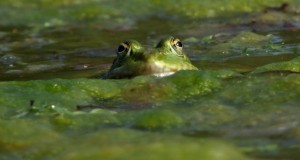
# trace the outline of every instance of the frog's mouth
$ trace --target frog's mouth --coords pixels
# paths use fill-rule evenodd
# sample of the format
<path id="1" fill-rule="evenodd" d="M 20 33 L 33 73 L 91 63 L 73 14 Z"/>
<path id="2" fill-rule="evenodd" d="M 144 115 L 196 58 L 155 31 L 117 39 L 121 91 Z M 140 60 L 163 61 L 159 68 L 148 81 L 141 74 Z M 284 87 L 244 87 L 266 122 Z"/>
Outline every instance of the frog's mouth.
<path id="1" fill-rule="evenodd" d="M 164 77 L 169 76 L 175 73 L 176 72 L 165 72 L 163 73 L 157 73 L 153 74 L 154 76 L 159 77 Z"/>
<path id="2" fill-rule="evenodd" d="M 157 77 L 163 77 L 168 76 L 173 74 L 178 70 L 183 69 L 179 67 L 178 68 L 177 64 L 170 64 L 160 61 L 155 61 L 153 62 L 148 62 L 148 66 L 146 68 L 148 72 L 149 73 Z"/>

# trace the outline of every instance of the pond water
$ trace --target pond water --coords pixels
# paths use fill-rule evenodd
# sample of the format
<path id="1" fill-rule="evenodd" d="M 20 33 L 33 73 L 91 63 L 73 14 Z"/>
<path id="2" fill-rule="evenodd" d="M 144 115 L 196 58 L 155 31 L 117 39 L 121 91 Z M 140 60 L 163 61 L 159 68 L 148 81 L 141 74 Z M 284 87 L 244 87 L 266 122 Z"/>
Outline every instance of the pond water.
<path id="1" fill-rule="evenodd" d="M 300 45 L 300 4 L 297 0 L 283 1 L 279 0 L 261 1 L 255 0 L 251 1 L 219 0 L 212 2 L 208 0 L 200 1 L 163 1 L 151 0 L 142 2 L 133 0 L 127 2 L 91 0 L 83 1 L 30 0 L 26 3 L 20 0 L 2 0 L 0 4 L 0 62 L 0 159 L 223 159 L 299 159 L 300 141 L 300 98 L 300 59 L 299 55 Z M 98 77 L 108 70 L 115 56 L 118 45 L 126 39 L 135 39 L 149 49 L 153 48 L 159 40 L 170 35 L 180 38 L 183 42 L 185 52 L 199 71 L 180 71 L 171 76 L 160 78 L 149 76 L 141 76 L 130 79 L 110 80 L 103 80 Z"/>

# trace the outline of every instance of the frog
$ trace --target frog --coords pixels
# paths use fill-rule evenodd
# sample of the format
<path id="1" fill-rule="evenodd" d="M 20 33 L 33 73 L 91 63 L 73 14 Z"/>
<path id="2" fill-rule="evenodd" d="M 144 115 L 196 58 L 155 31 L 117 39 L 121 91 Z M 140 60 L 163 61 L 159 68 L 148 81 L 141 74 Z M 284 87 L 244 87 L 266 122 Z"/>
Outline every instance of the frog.
<path id="1" fill-rule="evenodd" d="M 198 68 L 193 65 L 183 50 L 183 43 L 177 38 L 170 36 L 159 41 L 155 48 L 149 51 L 145 51 L 144 47 L 136 40 L 129 40 L 124 42 L 120 44 L 117 50 L 117 56 L 114 60 L 108 72 L 104 75 L 103 79 L 113 79 L 130 78 L 142 75 L 152 75 L 158 77 L 162 77 L 171 75 L 180 70 L 198 70 Z"/>

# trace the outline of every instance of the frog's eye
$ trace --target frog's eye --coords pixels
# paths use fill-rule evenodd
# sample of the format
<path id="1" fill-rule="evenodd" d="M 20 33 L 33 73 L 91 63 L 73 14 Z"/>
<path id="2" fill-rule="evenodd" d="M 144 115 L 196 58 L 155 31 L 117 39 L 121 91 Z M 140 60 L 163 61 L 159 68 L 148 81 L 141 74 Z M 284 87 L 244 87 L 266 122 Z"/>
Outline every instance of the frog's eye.
<path id="1" fill-rule="evenodd" d="M 118 50 L 118 53 L 124 52 L 122 51 L 125 51 L 125 49 L 124 45 L 121 44 L 118 48 L 117 52 Z"/>
<path id="2" fill-rule="evenodd" d="M 182 50 L 183 49 L 183 45 L 181 41 L 180 40 L 176 38 L 177 39 L 174 39 L 172 40 L 173 48 L 178 56 L 183 57 L 184 57 L 184 54 Z"/>
<path id="3" fill-rule="evenodd" d="M 178 39 L 174 39 L 173 42 L 174 46 L 178 48 L 182 48 L 183 46 L 182 42 Z"/>
<path id="4" fill-rule="evenodd" d="M 123 44 L 120 44 L 117 50 L 117 55 L 120 56 L 126 56 L 129 49 L 129 46 L 125 43 L 121 43 Z"/>
<path id="5" fill-rule="evenodd" d="M 177 41 L 175 45 L 178 47 L 182 48 L 183 46 L 182 42 L 178 41 L 178 43 Z"/>

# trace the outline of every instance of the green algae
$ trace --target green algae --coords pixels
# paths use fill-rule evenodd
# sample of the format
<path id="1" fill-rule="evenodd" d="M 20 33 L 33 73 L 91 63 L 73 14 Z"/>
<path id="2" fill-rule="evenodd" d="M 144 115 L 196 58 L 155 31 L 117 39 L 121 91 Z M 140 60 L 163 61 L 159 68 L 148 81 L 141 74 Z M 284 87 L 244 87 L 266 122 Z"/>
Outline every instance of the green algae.
<path id="1" fill-rule="evenodd" d="M 165 158 L 180 159 L 184 158 L 191 159 L 196 159 L 200 158 L 209 159 L 247 159 L 232 146 L 223 141 L 200 139 L 195 139 L 176 135 L 141 132 L 127 129 L 109 129 L 94 131 L 92 133 L 77 135 L 63 135 L 56 131 L 51 129 L 51 124 L 47 121 L 36 119 L 34 121 L 27 119 L 21 120 L 8 120 L 10 121 L 1 120 L 2 127 L 0 131 L 1 136 L 0 141 L 1 145 L 0 152 L 3 153 L 0 157 L 10 159 L 15 158 L 19 159 L 21 154 L 23 158 L 30 159 L 38 159 L 42 158 L 55 159 L 98 159 L 104 157 L 108 159 L 139 159 L 143 158 L 148 159 L 167 159 Z M 40 127 L 42 123 L 44 127 Z"/>
<path id="2" fill-rule="evenodd" d="M 212 93 L 215 90 L 219 88 L 220 83 L 216 77 L 221 76 L 227 77 L 228 71 L 222 71 L 212 73 L 205 71 L 193 74 L 193 72 L 182 71 L 177 73 L 173 76 L 164 79 L 147 77 L 138 77 L 132 80 L 132 83 L 128 85 L 129 80 L 119 80 L 111 81 L 96 79 L 78 79 L 68 80 L 64 79 L 42 80 L 25 81 L 3 82 L 0 83 L 0 89 L 3 94 L 0 99 L 1 105 L 9 107 L 29 107 L 31 101 L 33 101 L 35 106 L 39 107 L 44 106 L 67 107 L 74 107 L 77 105 L 91 105 L 106 99 L 116 100 L 121 99 L 137 101 L 140 99 L 150 102 L 154 100 L 174 99 L 188 97 L 195 95 L 204 95 Z"/>
<path id="3" fill-rule="evenodd" d="M 136 121 L 136 125 L 135 123 L 134 126 L 139 128 L 150 129 L 150 130 L 155 129 L 167 128 L 176 126 L 180 125 L 181 122 L 182 124 L 182 120 L 180 116 L 173 112 L 165 110 L 166 111 L 161 110 L 163 111 L 152 111 L 149 113 L 145 113 Z"/>
<path id="4" fill-rule="evenodd" d="M 232 146 L 222 141 L 186 138 L 180 136 L 165 134 L 156 134 L 123 129 L 124 130 L 116 129 L 107 129 L 107 130 L 96 132 L 71 139 L 67 137 L 63 136 L 56 138 L 48 135 L 53 133 L 50 129 L 48 134 L 45 134 L 43 138 L 47 141 L 51 140 L 48 144 L 40 147 L 35 145 L 30 146 L 33 143 L 39 143 L 39 139 L 23 141 L 18 139 L 8 142 L 10 144 L 22 143 L 28 145 L 30 145 L 25 147 L 16 149 L 14 146 L 10 150 L 13 152 L 19 151 L 24 153 L 23 157 L 30 159 L 48 158 L 52 159 L 51 156 L 56 156 L 56 159 L 96 159 L 100 158 L 115 159 L 167 159 L 165 158 L 180 159 L 184 158 L 191 159 L 198 159 L 199 157 L 205 159 L 225 159 L 247 159 L 242 155 Z M 59 143 L 61 147 L 52 148 L 52 143 Z M 32 130 L 41 136 L 43 132 L 38 130 Z M 17 158 L 12 155 L 7 155 L 6 157 Z M 24 135 L 20 133 L 16 133 L 16 135 Z M 5 155 L 1 155 L 3 158 Z"/>
<path id="5" fill-rule="evenodd" d="M 286 103 L 300 103 L 296 96 L 299 96 L 299 91 L 300 89 L 298 85 L 300 79 L 299 75 L 295 74 L 287 75 L 287 76 L 278 74 L 280 76 L 272 76 L 269 78 L 263 77 L 253 77 L 251 76 L 246 78 L 246 80 L 237 80 L 227 84 L 228 86 L 224 93 L 220 93 L 224 98 L 233 103 L 236 104 L 258 105 L 268 105 Z M 240 92 L 236 92 L 237 88 Z"/>
<path id="6" fill-rule="evenodd" d="M 177 1 L 176 5 L 169 5 L 171 4 L 171 0 L 169 1 L 157 1 L 156 3 L 166 8 L 167 12 L 170 13 L 178 13 L 183 14 L 188 17 L 199 18 L 208 17 L 212 17 L 229 14 L 235 13 L 239 13 L 256 12 L 263 8 L 267 6 L 273 5 L 275 6 L 288 1 L 280 1 L 276 0 L 268 1 L 261 1 L 257 0 L 247 1 L 249 0 L 243 1 L 230 1 L 222 0 L 216 1 L 212 4 L 209 0 L 200 2 L 198 1 L 191 1 L 187 2 L 183 1 Z M 289 1 L 292 2 L 297 2 L 295 1 Z"/>
<path id="7" fill-rule="evenodd" d="M 68 81 L 61 79 L 57 79 L 55 80 L 44 81 L 36 80 L 38 81 L 22 82 L 1 82 L 1 89 L 3 94 L 1 97 L 1 103 L 3 106 L 12 107 L 29 106 L 30 100 L 35 101 L 35 105 L 40 106 L 46 105 L 51 106 L 51 105 L 64 106 L 73 106 L 80 103 L 85 102 L 91 103 L 93 100 L 91 96 L 92 95 L 96 96 L 95 97 L 103 95 L 101 98 L 108 98 L 116 94 L 117 90 L 114 94 L 112 91 L 113 84 L 103 85 L 97 85 L 101 80 L 92 80 L 88 83 L 85 79 L 79 80 L 72 80 Z M 9 99 L 14 99 L 17 101 L 6 101 Z M 103 83 L 107 83 L 107 81 L 103 81 Z M 101 89 L 97 88 L 101 86 Z"/>
<path id="8" fill-rule="evenodd" d="M 19 0 L 14 0 L 12 1 L 1 1 L 1 14 L 5 16 L 0 20 L 4 24 L 11 25 L 20 24 L 18 25 L 27 24 L 38 24 L 46 26 L 50 26 L 61 25 L 69 23 L 87 23 L 106 22 L 105 26 L 117 26 L 125 22 L 130 24 L 134 24 L 134 21 L 147 16 L 160 16 L 164 15 L 169 16 L 179 15 L 179 17 L 199 18 L 223 16 L 225 14 L 229 15 L 235 13 L 243 13 L 256 12 L 268 6 L 278 6 L 284 2 L 298 2 L 295 0 L 286 1 L 282 0 L 262 1 L 257 0 L 253 1 L 246 0 L 242 2 L 234 0 L 227 1 L 219 0 L 212 3 L 208 0 L 199 2 L 197 1 L 190 1 L 188 2 L 180 0 L 173 4 L 172 1 L 160 1 L 154 0 L 141 2 L 136 0 L 132 0 L 126 3 L 122 3 L 122 7 L 118 7 L 121 4 L 107 1 L 96 1 L 92 0 L 84 1 L 41 1 L 31 0 L 26 2 Z M 60 8 L 59 12 L 56 11 Z"/>
<path id="9" fill-rule="evenodd" d="M 222 153 L 222 158 L 235 159 L 236 156 L 243 159 L 239 152 L 226 144 L 222 140 L 196 139 L 197 143 L 189 137 L 211 137 L 230 138 L 235 145 L 243 145 L 239 148 L 245 153 L 256 153 L 263 149 L 265 154 L 290 149 L 294 146 L 280 146 L 286 139 L 266 141 L 269 137 L 291 135 L 297 137 L 297 132 L 299 110 L 292 104 L 299 104 L 299 75 L 293 74 L 286 76 L 275 75 L 260 77 L 242 76 L 238 74 L 232 74 L 227 70 L 213 71 L 185 71 L 179 72 L 172 76 L 164 78 L 159 78 L 143 76 L 128 80 L 113 80 L 109 81 L 89 79 L 81 79 L 67 80 L 59 79 L 38 81 L 2 82 L 1 90 L 7 93 L 8 88 L 15 90 L 2 98 L 6 100 L 6 105 L 13 108 L 6 108 L 7 112 L 3 112 L 1 123 L 5 124 L 0 131 L 1 137 L 2 151 L 6 157 L 22 156 L 32 159 L 38 159 L 44 156 L 46 150 L 53 150 L 48 155 L 56 158 L 69 159 L 100 158 L 100 157 L 137 159 L 152 151 L 154 158 L 166 158 L 174 154 L 180 159 L 188 153 L 187 159 L 193 159 L 194 155 L 211 159 L 217 159 L 215 151 Z M 15 105 L 28 101 L 30 96 L 35 96 L 30 89 L 39 95 L 31 106 L 27 104 L 22 107 Z M 62 149 L 54 149 L 56 142 L 63 140 Z M 153 97 L 143 93 L 146 84 L 149 89 L 149 83 L 152 89 L 145 91 L 150 95 L 162 95 Z M 76 105 L 81 105 L 84 101 L 87 108 L 76 109 Z M 142 107 L 150 106 L 147 108 L 134 108 L 135 103 L 141 103 Z M 170 150 L 164 150 L 165 156 L 160 155 L 161 149 L 167 147 Z M 165 88 L 156 89 L 157 84 L 164 84 Z M 162 94 L 164 90 L 172 93 L 166 96 Z M 22 137 L 32 135 L 31 139 L 24 140 Z M 53 103 L 52 99 L 60 100 L 60 104 Z M 108 97 L 110 105 L 102 101 Z M 121 108 L 121 103 L 126 103 L 126 109 Z M 265 143 L 255 142 L 257 138 L 261 139 Z M 184 89 L 195 90 L 189 93 Z M 39 140 L 43 134 L 45 140 Z M 38 143 L 47 147 L 38 147 Z M 225 146 L 216 150 L 216 146 Z M 15 108 L 22 109 L 15 113 Z M 17 155 L 7 154 L 12 151 Z M 12 123 L 16 123 L 20 126 L 16 127 Z M 271 150 L 269 146 L 277 146 Z M 148 130 L 158 132 L 153 134 Z M 29 149 L 33 152 L 24 152 Z M 45 103 L 37 103 L 41 100 Z M 44 128 L 38 128 L 41 124 Z M 110 90 L 106 90 L 108 86 Z"/>
<path id="10" fill-rule="evenodd" d="M 1 120 L 0 122 L 3 127 L 0 129 L 1 141 L 0 139 L 1 146 L 0 150 L 1 154 L 1 159 L 20 159 L 21 157 L 31 159 L 50 158 L 54 156 L 57 151 L 64 149 L 60 146 L 55 147 L 58 143 L 63 144 L 64 139 L 62 138 L 60 134 L 50 129 L 51 125 L 47 121 L 43 120 L 35 121 L 23 119 L 16 120 Z"/>
<path id="11" fill-rule="evenodd" d="M 205 71 L 201 72 L 185 71 L 180 71 L 173 75 L 174 76 L 167 77 L 163 79 L 156 79 L 148 81 L 139 82 L 139 78 L 133 80 L 137 82 L 124 87 L 126 89 L 122 92 L 127 100 L 139 100 L 139 99 L 147 101 L 160 100 L 164 101 L 170 99 L 180 99 L 184 100 L 184 99 L 194 95 L 204 95 L 212 93 L 215 90 L 219 88 L 220 84 L 216 77 L 218 74 L 222 74 L 222 71 L 211 74 Z"/>
<path id="12" fill-rule="evenodd" d="M 220 41 L 214 38 L 211 39 L 212 43 L 211 47 L 205 52 L 201 58 L 202 59 L 223 59 L 235 57 L 259 56 L 274 55 L 275 55 L 279 52 L 282 52 L 284 49 L 281 44 L 276 43 L 272 42 L 272 35 L 261 35 L 256 33 L 250 32 L 241 32 L 236 35 L 232 37 L 229 37 L 225 40 Z"/>
<path id="13" fill-rule="evenodd" d="M 179 136 L 173 136 L 162 134 L 163 135 L 145 133 L 141 132 L 132 131 L 124 130 L 114 130 L 110 131 L 105 131 L 105 136 L 98 134 L 92 134 L 88 140 L 83 142 L 84 144 L 88 142 L 92 143 L 98 147 L 86 148 L 79 148 L 86 151 L 85 154 L 79 154 L 75 151 L 68 154 L 62 158 L 71 159 L 93 159 L 96 157 L 106 157 L 109 159 L 177 159 L 196 159 L 200 158 L 207 159 L 220 159 L 221 156 L 223 160 L 224 159 L 247 159 L 234 150 L 231 146 L 225 143 L 212 140 L 204 140 L 186 139 Z M 106 145 L 99 148 L 99 145 L 103 140 L 105 141 L 107 140 L 111 142 L 110 145 Z M 128 141 L 132 141 L 135 143 L 128 143 Z M 142 140 L 138 138 L 142 136 Z M 97 141 L 95 144 L 95 138 Z"/>
<path id="14" fill-rule="evenodd" d="M 126 141 L 127 145 L 136 145 L 136 141 L 140 139 L 144 148 L 140 149 L 130 147 L 129 152 L 120 150 L 117 145 L 113 145 L 114 141 L 98 140 L 93 138 L 99 134 L 108 132 L 107 128 L 114 127 L 127 134 L 127 129 L 149 130 L 162 132 L 183 133 L 188 136 L 205 137 L 232 137 L 236 145 L 243 144 L 242 150 L 247 153 L 254 153 L 263 148 L 257 148 L 258 143 L 252 144 L 249 138 L 253 141 L 259 137 L 263 139 L 274 136 L 294 135 L 297 126 L 298 108 L 286 104 L 297 104 L 300 93 L 298 75 L 260 77 L 242 76 L 238 74 L 228 74 L 228 70 L 214 71 L 185 71 L 179 72 L 172 76 L 164 78 L 158 78 L 143 76 L 128 80 L 116 80 L 108 81 L 88 79 L 80 79 L 68 80 L 58 79 L 43 81 L 11 82 L 2 82 L 1 90 L 7 93 L 8 88 L 15 90 L 4 97 L 7 106 L 11 106 L 2 116 L 2 120 L 9 129 L 4 127 L 2 131 L 3 136 L 3 152 L 21 147 L 21 149 L 15 151 L 17 155 L 32 156 L 33 153 L 23 153 L 22 148 L 37 147 L 35 140 L 39 139 L 37 135 L 25 141 L 17 139 L 14 134 L 11 135 L 7 132 L 13 132 L 20 136 L 27 136 L 17 131 L 9 121 L 25 125 L 23 126 L 44 124 L 44 128 L 58 137 L 53 139 L 65 139 L 65 136 L 81 136 L 88 133 L 91 142 L 84 140 L 79 143 L 92 147 L 80 152 L 76 150 L 82 150 L 82 146 L 71 138 L 65 140 L 66 146 L 75 143 L 77 147 L 67 148 L 68 152 L 56 151 L 50 154 L 54 157 L 61 157 L 70 159 L 90 157 L 130 157 L 135 158 L 134 154 L 148 154 L 148 150 L 152 150 L 152 144 L 145 138 L 138 137 L 127 140 L 121 137 L 119 141 Z M 282 139 L 281 141 L 269 141 L 261 146 L 265 147 L 265 153 L 276 152 L 286 148 L 278 145 L 286 140 Z M 177 138 L 159 142 L 160 146 L 179 143 Z M 37 149 L 32 159 L 37 159 L 45 153 L 46 148 Z M 190 144 L 188 138 L 184 136 L 181 147 L 189 149 Z M 30 107 L 28 100 L 33 96 L 32 89 L 38 96 Z M 84 101 L 88 110 L 77 110 L 76 105 L 82 105 Z M 35 127 L 27 128 L 29 134 L 38 134 Z M 109 98 L 110 103 L 121 101 L 111 107 L 102 99 Z M 22 109 L 15 113 L 14 108 L 20 108 L 21 102 L 28 102 Z M 149 106 L 149 109 L 133 107 L 136 103 L 141 103 L 143 107 Z M 152 88 L 146 91 L 150 96 L 144 93 L 145 84 L 149 89 L 149 83 Z M 122 109 L 119 103 L 127 103 L 126 110 Z M 156 89 L 157 84 L 164 84 L 165 88 Z M 97 146 L 106 152 L 97 152 L 99 148 L 93 146 L 98 141 Z M 278 146 L 271 150 L 267 150 L 268 146 Z M 170 148 L 170 153 L 181 148 L 174 148 Z M 185 155 L 183 151 L 178 153 L 178 157 Z M 163 95 L 164 91 L 169 91 L 170 95 Z M 48 145 L 49 149 L 54 146 L 52 142 Z M 105 143 L 107 148 L 98 145 Z M 194 90 L 193 92 L 184 91 L 185 89 Z M 234 140 L 242 137 L 246 140 Z M 42 145 L 50 142 L 41 141 Z M 130 86 L 122 86 L 130 82 Z M 204 151 L 201 156 L 207 156 Z M 228 158 L 235 157 L 235 153 Z M 60 102 L 56 104 L 53 99 Z M 45 103 L 37 103 L 41 100 Z M 185 101 L 191 101 L 187 105 Z M 110 133 L 112 137 L 117 135 Z M 159 153 L 159 147 L 155 152 Z M 136 86 L 133 93 L 133 86 Z M 158 94 L 162 96 L 152 96 Z M 90 134 L 95 135 L 90 138 Z M 110 91 L 105 90 L 109 87 Z M 208 140 L 209 147 L 211 142 Z M 222 148 L 221 152 L 226 151 Z M 139 99 L 138 95 L 143 97 Z M 90 108 L 87 106 L 94 105 Z"/>
<path id="15" fill-rule="evenodd" d="M 268 64 L 257 68 L 252 72 L 253 74 L 258 73 L 277 71 L 278 72 L 282 71 L 283 72 L 300 72 L 300 58 L 298 57 L 293 59 L 289 61 L 288 61 L 273 63 Z"/>

